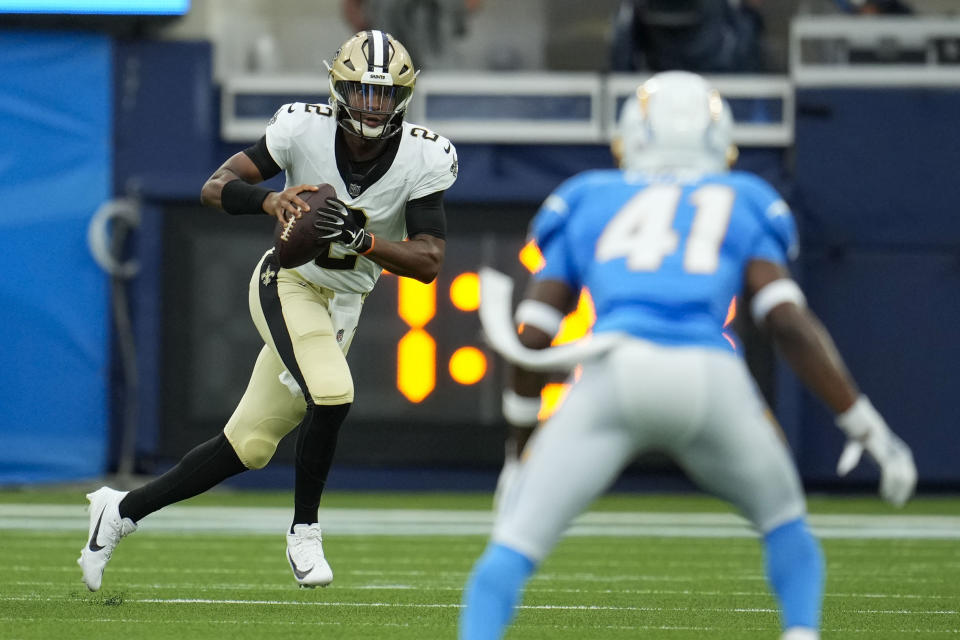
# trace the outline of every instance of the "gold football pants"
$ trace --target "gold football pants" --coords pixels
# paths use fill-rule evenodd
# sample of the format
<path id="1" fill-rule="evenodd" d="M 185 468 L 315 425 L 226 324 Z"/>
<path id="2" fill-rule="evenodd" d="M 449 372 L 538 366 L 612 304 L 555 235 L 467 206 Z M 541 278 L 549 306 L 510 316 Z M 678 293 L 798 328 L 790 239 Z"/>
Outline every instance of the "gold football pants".
<path id="1" fill-rule="evenodd" d="M 339 405 L 353 402 L 354 387 L 345 355 L 348 345 L 341 349 L 336 339 L 329 311 L 333 291 L 306 281 L 293 270 L 281 269 L 276 263 L 271 252 L 267 253 L 254 270 L 249 289 L 249 307 L 255 325 L 265 343 L 258 356 L 245 393 L 224 429 L 225 434 L 242 462 L 249 468 L 263 468 L 272 457 L 280 440 L 297 426 L 304 416 L 307 396 L 317 405 Z M 302 391 L 296 394 L 280 379 L 286 369 Z"/>

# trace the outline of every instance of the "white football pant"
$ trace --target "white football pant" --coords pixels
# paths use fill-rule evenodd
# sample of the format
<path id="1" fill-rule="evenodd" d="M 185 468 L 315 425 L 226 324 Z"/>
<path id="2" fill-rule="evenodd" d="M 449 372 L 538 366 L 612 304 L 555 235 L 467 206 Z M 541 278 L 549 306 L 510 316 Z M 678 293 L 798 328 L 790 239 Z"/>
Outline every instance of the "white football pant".
<path id="1" fill-rule="evenodd" d="M 743 361 L 735 355 L 715 349 L 692 347 L 666 347 L 640 340 L 632 340 L 599 359 L 584 365 L 582 375 L 556 414 L 540 426 L 528 444 L 528 454 L 505 495 L 494 528 L 493 539 L 539 561 L 547 555 L 571 520 L 607 489 L 631 461 L 641 452 L 656 451 L 668 455 L 704 490 L 732 503 L 762 534 L 805 514 L 805 502 L 798 474 L 786 445 L 766 414 L 766 408 Z"/>

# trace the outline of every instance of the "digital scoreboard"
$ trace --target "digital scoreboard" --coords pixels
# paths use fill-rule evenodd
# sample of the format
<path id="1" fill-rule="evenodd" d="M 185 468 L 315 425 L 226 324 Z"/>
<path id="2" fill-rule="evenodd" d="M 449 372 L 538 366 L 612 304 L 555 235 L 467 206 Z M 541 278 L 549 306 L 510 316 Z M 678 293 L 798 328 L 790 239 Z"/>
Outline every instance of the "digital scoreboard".
<path id="1" fill-rule="evenodd" d="M 355 400 L 338 444 L 337 461 L 354 464 L 491 465 L 501 461 L 505 423 L 501 410 L 501 396 L 506 377 L 506 363 L 485 344 L 477 309 L 479 304 L 478 269 L 486 264 L 515 279 L 515 306 L 542 257 L 534 247 L 525 244 L 525 229 L 533 210 L 510 210 L 511 225 L 492 223 L 496 212 L 469 212 L 476 225 L 448 232 L 445 262 L 438 279 L 429 284 L 385 273 L 366 300 L 348 358 L 355 385 Z M 262 342 L 250 319 L 247 303 L 247 284 L 257 260 L 270 245 L 271 221 L 259 219 L 226 219 L 192 206 L 168 210 L 164 233 L 163 292 L 160 453 L 175 456 L 222 428 L 242 395 Z M 589 292 L 582 293 L 575 311 L 566 317 L 555 342 L 567 342 L 585 336 L 595 320 Z M 546 416 L 557 406 L 565 393 L 564 376 L 560 373 L 544 391 L 541 416 Z M 453 211 L 449 219 L 466 218 L 466 213 Z"/>

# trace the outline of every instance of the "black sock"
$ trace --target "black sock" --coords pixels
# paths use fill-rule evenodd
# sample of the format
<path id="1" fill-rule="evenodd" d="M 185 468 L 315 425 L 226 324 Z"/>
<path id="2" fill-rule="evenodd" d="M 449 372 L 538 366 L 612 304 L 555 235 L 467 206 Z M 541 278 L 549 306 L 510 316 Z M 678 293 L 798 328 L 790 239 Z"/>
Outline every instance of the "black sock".
<path id="1" fill-rule="evenodd" d="M 294 505 L 295 509 L 291 532 L 295 524 L 312 524 L 317 522 L 318 509 L 322 493 L 333 458 L 340 426 L 348 413 L 351 404 L 333 405 L 314 405 L 311 401 L 303 421 L 299 426 L 296 447 L 296 467 Z"/>
<path id="2" fill-rule="evenodd" d="M 215 437 L 199 445 L 186 454 L 177 465 L 161 476 L 130 492 L 124 497 L 119 506 L 119 514 L 136 522 L 142 518 L 168 505 L 203 493 L 227 478 L 246 470 L 233 448 L 222 432 Z"/>

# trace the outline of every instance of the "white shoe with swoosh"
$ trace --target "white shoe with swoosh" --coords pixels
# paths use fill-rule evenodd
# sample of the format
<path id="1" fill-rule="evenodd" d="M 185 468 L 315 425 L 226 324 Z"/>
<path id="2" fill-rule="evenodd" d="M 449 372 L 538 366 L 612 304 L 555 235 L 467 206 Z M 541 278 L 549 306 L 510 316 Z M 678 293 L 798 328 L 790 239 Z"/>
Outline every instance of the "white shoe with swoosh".
<path id="1" fill-rule="evenodd" d="M 333 572 L 326 560 L 323 551 L 321 530 L 318 524 L 298 524 L 293 526 L 293 533 L 287 533 L 287 558 L 298 584 L 303 587 L 327 586 L 333 581 Z"/>
<path id="2" fill-rule="evenodd" d="M 120 502 L 127 493 L 111 489 L 107 487 L 103 487 L 98 490 L 86 495 L 89 502 L 89 525 L 87 542 L 81 550 L 81 555 L 77 562 L 82 570 L 83 580 L 89 591 L 96 591 L 100 589 L 105 568 L 121 538 L 137 530 L 137 525 L 128 518 L 121 518 L 118 509 Z"/>

